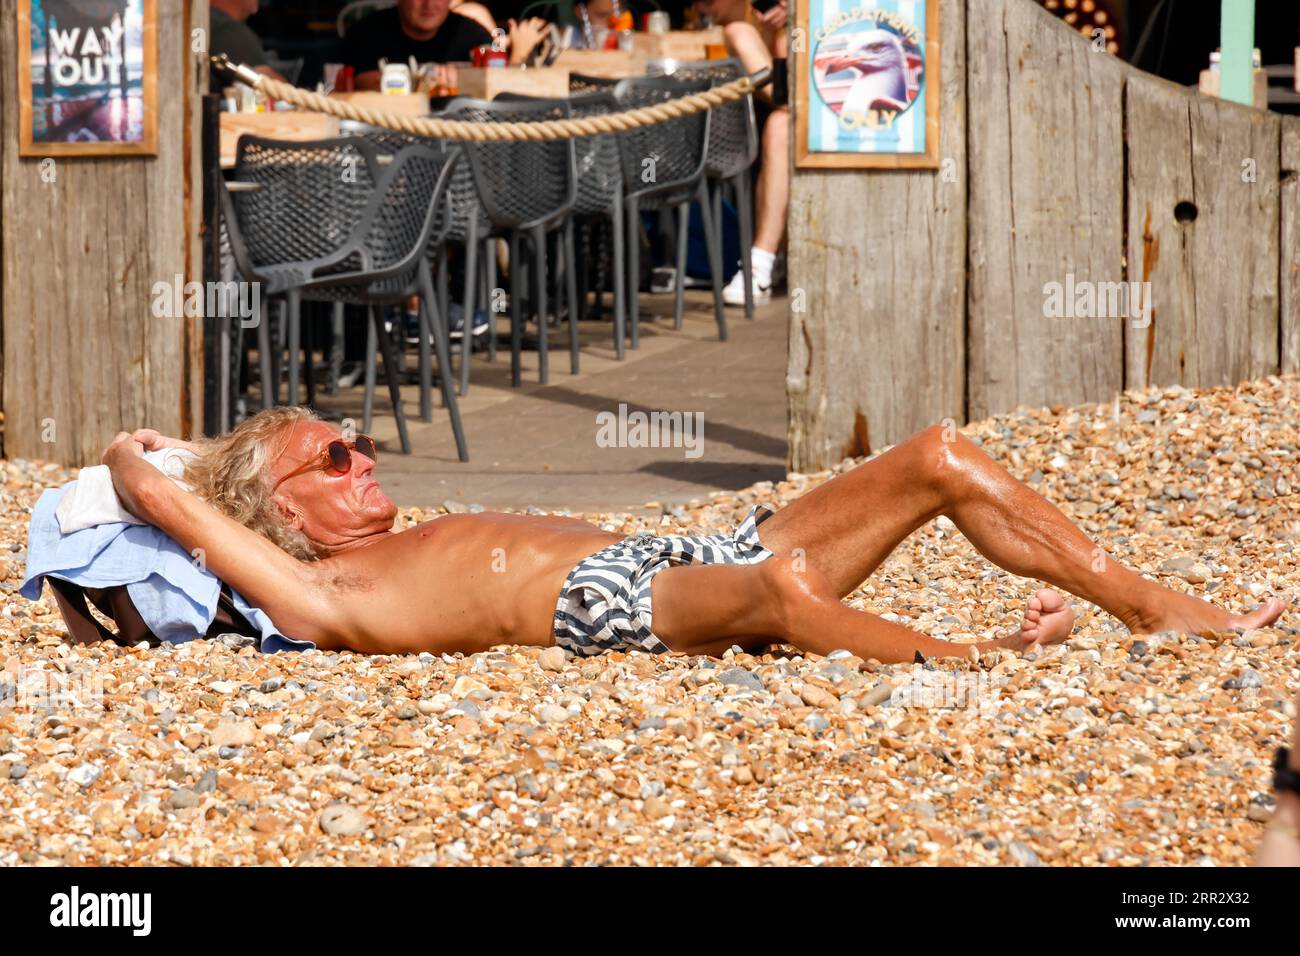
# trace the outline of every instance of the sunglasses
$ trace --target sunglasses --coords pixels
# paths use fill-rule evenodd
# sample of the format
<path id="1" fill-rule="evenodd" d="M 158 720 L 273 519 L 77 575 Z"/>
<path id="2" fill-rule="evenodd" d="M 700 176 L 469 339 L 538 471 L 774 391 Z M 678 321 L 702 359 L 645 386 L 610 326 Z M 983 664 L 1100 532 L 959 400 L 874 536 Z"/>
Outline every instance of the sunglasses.
<path id="1" fill-rule="evenodd" d="M 350 473 L 352 465 L 352 449 L 372 461 L 377 461 L 377 450 L 374 440 L 368 436 L 360 435 L 352 442 L 347 442 L 341 439 L 334 439 L 316 456 L 277 481 L 273 487 L 273 491 L 288 479 L 318 467 L 328 470 L 339 476 Z"/>

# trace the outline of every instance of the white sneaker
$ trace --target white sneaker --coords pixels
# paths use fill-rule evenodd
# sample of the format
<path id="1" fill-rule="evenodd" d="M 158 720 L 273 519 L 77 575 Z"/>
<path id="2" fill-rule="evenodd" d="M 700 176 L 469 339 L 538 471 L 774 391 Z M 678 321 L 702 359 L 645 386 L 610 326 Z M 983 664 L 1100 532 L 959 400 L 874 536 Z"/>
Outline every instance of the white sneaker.
<path id="1" fill-rule="evenodd" d="M 735 306 L 741 306 L 745 305 L 744 288 L 744 277 L 743 270 L 735 272 L 731 281 L 723 290 L 723 300 L 726 305 Z M 771 284 L 761 285 L 756 275 L 752 280 L 752 296 L 754 306 L 760 306 L 769 304 L 771 297 Z"/>

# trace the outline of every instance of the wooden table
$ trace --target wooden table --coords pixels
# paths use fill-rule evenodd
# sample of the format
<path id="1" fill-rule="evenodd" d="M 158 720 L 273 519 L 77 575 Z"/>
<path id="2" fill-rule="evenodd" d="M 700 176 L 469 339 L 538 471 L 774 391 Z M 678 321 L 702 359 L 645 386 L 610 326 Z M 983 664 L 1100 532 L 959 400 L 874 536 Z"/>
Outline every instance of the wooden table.
<path id="1" fill-rule="evenodd" d="M 245 134 L 290 141 L 307 141 L 332 138 L 339 135 L 339 120 L 334 117 L 302 109 L 256 113 L 226 112 L 220 113 L 220 160 L 223 170 L 234 166 L 238 138 Z M 409 115 L 429 115 L 429 98 L 423 94 L 398 95 L 375 92 L 334 93 L 332 97 L 364 108 Z"/>
<path id="2" fill-rule="evenodd" d="M 359 91 L 361 92 L 333 93 L 330 97 L 359 107 L 384 112 L 418 116 L 430 114 L 429 95 L 424 93 L 396 94 L 387 94 L 376 91 Z"/>
<path id="3" fill-rule="evenodd" d="M 708 45 L 720 45 L 725 43 L 722 27 L 714 27 L 706 30 L 696 31 L 672 31 L 660 34 L 638 32 L 633 34 L 633 49 L 647 59 L 670 59 L 682 61 L 700 61 L 708 58 L 707 49 Z"/>
<path id="4" fill-rule="evenodd" d="M 569 94 L 569 69 L 560 66 L 523 68 L 517 67 L 494 67 L 480 68 L 459 66 L 456 70 L 457 82 L 457 95 L 483 100 L 491 100 L 497 95 L 504 92 L 544 98 L 567 98 Z"/>
<path id="5" fill-rule="evenodd" d="M 647 57 L 644 52 L 603 51 L 589 50 L 565 50 L 556 58 L 555 65 L 566 69 L 573 73 L 602 78 L 619 79 L 644 75 L 646 71 Z"/>
<path id="6" fill-rule="evenodd" d="M 226 112 L 220 113 L 220 163 L 223 170 L 234 166 L 238 140 L 244 134 L 283 140 L 306 141 L 331 138 L 338 135 L 338 121 L 333 117 L 301 110 L 256 113 Z"/>

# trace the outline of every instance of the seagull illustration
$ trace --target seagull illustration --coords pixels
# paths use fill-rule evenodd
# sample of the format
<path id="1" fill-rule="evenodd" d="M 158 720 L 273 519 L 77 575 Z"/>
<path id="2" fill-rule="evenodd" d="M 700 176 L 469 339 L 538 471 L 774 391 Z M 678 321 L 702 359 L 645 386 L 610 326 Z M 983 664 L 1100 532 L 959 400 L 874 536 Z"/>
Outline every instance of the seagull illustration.
<path id="1" fill-rule="evenodd" d="M 872 110 L 905 111 L 908 106 L 906 91 L 906 60 L 902 44 L 894 33 L 884 30 L 870 30 L 860 34 L 853 48 L 826 63 L 826 74 L 856 69 L 858 74 L 842 104 L 841 115 L 865 114 Z"/>

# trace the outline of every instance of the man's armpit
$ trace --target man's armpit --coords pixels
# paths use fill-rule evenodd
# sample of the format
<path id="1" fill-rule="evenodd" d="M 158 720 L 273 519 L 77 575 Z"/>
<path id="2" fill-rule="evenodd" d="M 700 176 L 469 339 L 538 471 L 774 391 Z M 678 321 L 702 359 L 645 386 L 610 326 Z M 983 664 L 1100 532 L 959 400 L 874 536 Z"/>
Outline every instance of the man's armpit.
<path id="1" fill-rule="evenodd" d="M 372 592 L 377 588 L 377 583 L 373 577 L 344 569 L 329 569 L 323 579 L 327 588 L 336 593 L 357 593 Z"/>

